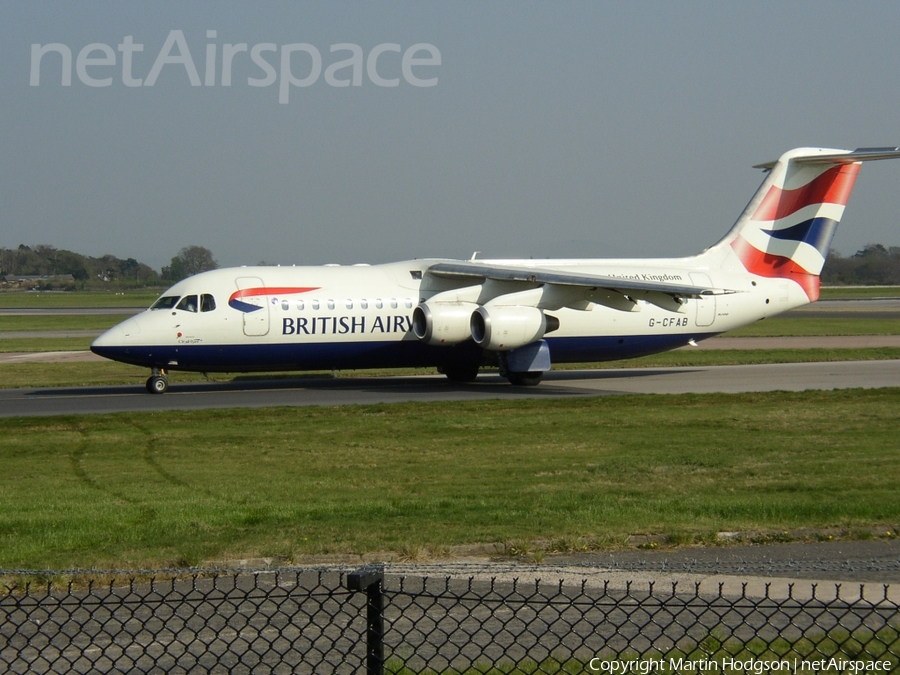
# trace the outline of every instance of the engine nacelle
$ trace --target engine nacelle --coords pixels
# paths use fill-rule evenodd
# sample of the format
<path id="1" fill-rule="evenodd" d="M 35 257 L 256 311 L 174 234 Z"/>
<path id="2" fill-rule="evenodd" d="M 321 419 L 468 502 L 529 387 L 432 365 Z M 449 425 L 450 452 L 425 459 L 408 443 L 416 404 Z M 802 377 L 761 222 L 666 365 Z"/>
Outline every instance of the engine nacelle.
<path id="1" fill-rule="evenodd" d="M 439 302 L 431 304 L 426 302 L 418 305 L 413 312 L 413 332 L 417 338 L 430 345 L 452 345 L 465 341 L 471 337 L 470 326 L 470 319 L 474 310 L 479 306 L 475 303 L 465 302 Z"/>
<path id="2" fill-rule="evenodd" d="M 539 308 L 524 306 L 497 306 L 489 307 L 480 306 L 472 313 L 470 323 L 471 334 L 475 342 L 483 348 L 492 351 L 502 351 L 514 349 L 531 343 L 541 339 L 548 330 L 548 317 Z M 553 325 L 549 330 L 558 329 L 558 320 L 552 318 Z"/>

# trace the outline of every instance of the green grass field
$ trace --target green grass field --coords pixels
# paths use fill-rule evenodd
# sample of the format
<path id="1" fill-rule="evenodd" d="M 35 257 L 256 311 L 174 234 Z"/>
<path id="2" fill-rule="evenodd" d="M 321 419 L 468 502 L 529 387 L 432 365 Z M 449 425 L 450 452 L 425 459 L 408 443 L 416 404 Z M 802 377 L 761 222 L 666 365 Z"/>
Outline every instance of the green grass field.
<path id="1" fill-rule="evenodd" d="M 892 318 L 838 318 L 774 317 L 751 324 L 724 334 L 727 337 L 764 337 L 854 335 L 900 335 L 900 319 Z"/>
<path id="2" fill-rule="evenodd" d="M 715 532 L 823 527 L 859 528 L 883 523 L 891 532 L 900 522 L 900 455 L 896 451 L 900 419 L 900 389 L 733 395 L 629 396 L 530 402 L 430 403 L 322 408 L 175 412 L 0 420 L 0 568 L 139 567 L 191 564 L 250 556 L 279 556 L 292 561 L 305 554 L 380 551 L 441 551 L 454 544 L 502 541 L 522 551 L 542 539 L 553 549 L 613 546 L 630 534 L 672 534 L 679 541 L 714 540 Z"/>
<path id="3" fill-rule="evenodd" d="M 830 287 L 826 286 L 821 288 L 820 295 L 820 299 L 826 300 L 839 299 L 874 298 L 895 298 L 900 297 L 900 286 L 848 286 L 850 287 L 834 286 Z"/>
<path id="4" fill-rule="evenodd" d="M 149 307 L 164 289 L 160 288 L 120 292 L 102 292 L 84 291 L 62 292 L 41 292 L 7 291 L 0 292 L 0 308 L 68 308 L 139 307 L 144 308 Z"/>
<path id="5" fill-rule="evenodd" d="M 900 526 L 899 459 L 896 452 L 900 390 L 726 396 L 650 396 L 514 403 L 422 404 L 324 409 L 242 410 L 0 420 L 0 568 L 153 567 L 253 556 L 278 556 L 290 561 L 306 554 L 393 550 L 413 556 L 463 543 L 501 542 L 516 550 L 555 550 L 616 546 L 629 534 L 668 534 L 677 542 L 714 541 L 715 531 L 839 527 Z M 564 367 L 661 367 L 834 360 L 900 358 L 900 348 L 822 350 L 677 351 L 629 361 Z M 104 362 L 0 364 L 0 387 L 125 384 L 143 387 L 145 369 Z M 729 334 L 739 336 L 900 334 L 900 320 L 775 318 Z M 148 306 L 157 293 L 119 295 L 96 293 L 0 293 L 0 307 L 53 307 Z M 0 317 L 0 331 L 105 329 L 123 317 Z M 0 351 L 87 350 L 92 338 L 13 338 L 0 339 Z M 344 371 L 338 376 L 416 374 L 428 371 Z M 876 297 L 897 296 L 889 289 L 839 289 Z M 202 380 L 202 375 L 173 373 L 172 384 Z M 331 373 L 278 375 L 295 379 Z M 237 379 L 230 375 L 212 375 L 214 381 Z"/>
<path id="6" fill-rule="evenodd" d="M 95 330 L 99 331 L 107 329 L 125 320 L 128 315 L 98 315 L 92 314 L 79 316 L 67 315 L 32 316 L 32 315 L 0 316 L 0 332 L 40 331 Z"/>

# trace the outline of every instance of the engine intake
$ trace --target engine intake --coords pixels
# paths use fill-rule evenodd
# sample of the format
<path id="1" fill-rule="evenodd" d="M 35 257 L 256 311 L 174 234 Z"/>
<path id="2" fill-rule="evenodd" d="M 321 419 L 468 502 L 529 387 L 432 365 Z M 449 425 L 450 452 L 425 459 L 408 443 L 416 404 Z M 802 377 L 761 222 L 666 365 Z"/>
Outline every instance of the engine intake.
<path id="1" fill-rule="evenodd" d="M 560 326 L 557 318 L 546 316 L 541 310 L 534 307 L 518 306 L 499 306 L 489 307 L 480 306 L 471 314 L 470 325 L 471 334 L 476 344 L 487 350 L 502 351 L 518 348 L 541 339 L 545 333 L 555 330 Z"/>
<path id="2" fill-rule="evenodd" d="M 478 305 L 474 303 L 464 302 L 441 302 L 430 304 L 426 302 L 418 305 L 413 312 L 413 332 L 418 339 L 430 345 L 436 346 L 457 344 L 471 338 L 470 317 Z"/>

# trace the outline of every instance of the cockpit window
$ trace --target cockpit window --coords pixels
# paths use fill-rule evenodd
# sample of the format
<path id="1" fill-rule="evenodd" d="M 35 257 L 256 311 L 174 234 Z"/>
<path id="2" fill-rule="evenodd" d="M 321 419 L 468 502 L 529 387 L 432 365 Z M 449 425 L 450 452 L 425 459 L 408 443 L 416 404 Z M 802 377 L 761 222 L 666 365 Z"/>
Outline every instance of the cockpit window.
<path id="1" fill-rule="evenodd" d="M 207 312 L 216 310 L 216 305 L 214 297 L 210 294 L 202 294 L 201 297 L 201 312 Z"/>
<path id="2" fill-rule="evenodd" d="M 195 295 L 190 295 L 184 297 L 178 304 L 175 309 L 178 310 L 196 313 L 198 309 L 197 296 Z"/>
<path id="3" fill-rule="evenodd" d="M 161 310 L 172 309 L 177 303 L 181 296 L 162 296 L 149 308 L 152 310 Z"/>

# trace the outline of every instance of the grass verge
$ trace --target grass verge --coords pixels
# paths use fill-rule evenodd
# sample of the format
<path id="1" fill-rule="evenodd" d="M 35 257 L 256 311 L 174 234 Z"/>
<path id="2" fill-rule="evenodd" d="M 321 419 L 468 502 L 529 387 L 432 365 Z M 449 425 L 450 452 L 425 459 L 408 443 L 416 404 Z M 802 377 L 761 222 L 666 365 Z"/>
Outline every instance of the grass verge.
<path id="1" fill-rule="evenodd" d="M 804 527 L 857 527 L 900 522 L 900 455 L 895 451 L 900 418 L 900 389 L 730 395 L 631 396 L 547 401 L 408 404 L 327 408 L 198 411 L 0 420 L 0 568 L 155 567 L 246 557 L 279 557 L 290 560 L 302 555 L 446 548 L 456 544 L 570 539 L 612 542 L 634 533 L 676 533 L 701 537 L 719 531 L 776 530 Z"/>
<path id="2" fill-rule="evenodd" d="M 0 292 L 0 308 L 19 309 L 30 308 L 73 308 L 134 307 L 149 307 L 163 289 L 144 289 L 136 291 L 112 292 L 95 291 L 45 292 L 5 291 Z"/>
<path id="3" fill-rule="evenodd" d="M 828 286 L 820 288 L 820 297 L 824 300 L 840 299 L 893 298 L 900 297 L 900 286 Z"/>
<path id="4" fill-rule="evenodd" d="M 50 315 L 0 316 L 0 332 L 35 331 L 95 330 L 99 331 L 108 329 L 126 319 L 127 315 L 91 315 Z"/>
<path id="5" fill-rule="evenodd" d="M 900 335 L 900 319 L 892 318 L 822 318 L 790 317 L 782 318 L 776 317 L 759 321 L 724 334 L 727 337 L 776 337 L 799 336 L 847 336 L 870 335 Z"/>
<path id="6" fill-rule="evenodd" d="M 15 337 L 0 339 L 0 353 L 67 351 L 87 351 L 95 338 L 89 337 L 52 337 L 28 338 Z"/>

